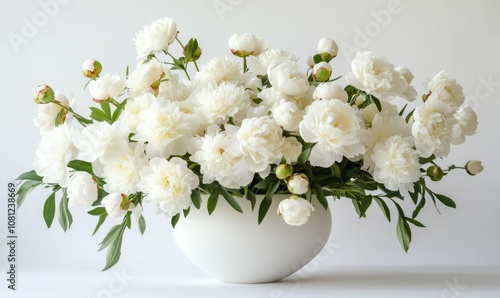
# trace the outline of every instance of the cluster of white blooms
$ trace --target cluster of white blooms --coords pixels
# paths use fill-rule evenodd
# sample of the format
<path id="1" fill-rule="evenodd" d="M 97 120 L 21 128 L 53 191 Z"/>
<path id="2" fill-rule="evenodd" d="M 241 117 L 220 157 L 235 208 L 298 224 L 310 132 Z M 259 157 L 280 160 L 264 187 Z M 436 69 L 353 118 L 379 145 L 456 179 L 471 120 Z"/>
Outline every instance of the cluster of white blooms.
<path id="1" fill-rule="evenodd" d="M 177 25 L 172 19 L 164 18 L 144 27 L 135 38 L 138 55 L 147 59 L 140 62 L 124 81 L 117 75 L 105 74 L 99 77 L 100 65 L 95 59 L 84 62 L 83 73 L 90 78 L 89 93 L 95 101 L 116 103 L 117 98 L 127 99 L 120 117 L 111 121 L 93 121 L 81 129 L 71 127 L 70 101 L 59 92 L 55 92 L 55 104 L 41 105 L 36 123 L 43 135 L 33 166 L 45 183 L 55 183 L 68 188 L 69 206 L 89 207 L 97 198 L 97 179 L 91 174 L 71 171 L 67 164 L 75 159 L 91 163 L 94 175 L 106 182 L 102 187 L 108 194 L 101 202 L 112 217 L 122 216 L 129 210 L 140 213 L 140 208 L 126 201 L 129 196 L 142 191 L 145 201 L 155 204 L 163 213 L 173 216 L 190 207 L 192 190 L 216 182 L 225 188 L 240 189 L 271 174 L 273 167 L 284 163 L 295 164 L 304 150 L 311 150 L 307 160 L 312 167 L 328 168 L 346 159 L 362 164 L 361 169 L 372 175 L 374 180 L 404 195 L 413 191 L 413 185 L 421 176 L 419 157 L 443 157 L 449 153 L 450 144 L 460 144 L 477 130 L 477 117 L 472 109 L 464 105 L 462 87 L 442 71 L 427 83 L 425 102 L 416 108 L 409 122 L 398 113 L 398 107 L 387 100 L 397 97 L 413 101 L 418 94 L 411 84 L 414 74 L 405 66 L 395 68 L 387 59 L 368 52 L 358 53 L 352 62 L 352 68 L 346 78 L 349 84 L 357 90 L 357 95 L 350 94 L 340 84 L 330 81 L 332 69 L 328 62 L 336 56 L 339 49 L 333 40 L 326 38 L 320 39 L 317 56 L 308 59 L 310 76 L 304 71 L 294 55 L 281 49 L 267 49 L 267 42 L 253 34 L 233 35 L 229 40 L 229 48 L 234 55 L 245 59 L 244 67 L 236 57 L 216 57 L 203 64 L 192 80 L 182 80 L 170 70 L 170 66 L 150 56 L 167 51 L 177 36 Z M 291 225 L 304 225 L 314 208 L 309 201 L 299 197 L 310 191 L 310 177 L 300 172 L 285 175 L 288 189 L 293 196 L 281 203 L 278 212 Z M 474 165 L 472 172 L 477 173 L 480 166 Z M 56 125 L 58 116 L 64 124 Z"/>

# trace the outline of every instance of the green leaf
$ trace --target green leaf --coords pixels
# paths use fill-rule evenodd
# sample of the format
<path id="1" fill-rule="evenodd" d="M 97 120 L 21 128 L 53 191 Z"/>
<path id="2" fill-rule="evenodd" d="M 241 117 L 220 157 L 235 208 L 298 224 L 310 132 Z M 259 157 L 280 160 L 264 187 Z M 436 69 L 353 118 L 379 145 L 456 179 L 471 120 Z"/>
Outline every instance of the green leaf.
<path id="1" fill-rule="evenodd" d="M 98 216 L 99 216 L 106 213 L 105 207 L 98 207 L 94 209 L 87 212 L 89 215 Z"/>
<path id="2" fill-rule="evenodd" d="M 105 121 L 111 124 L 112 122 L 110 118 L 106 113 L 99 109 L 94 107 L 90 107 L 91 112 L 90 117 L 95 120 L 100 122 Z"/>
<path id="3" fill-rule="evenodd" d="M 42 182 L 42 177 L 36 174 L 37 173 L 33 170 L 27 172 L 22 174 L 16 179 L 14 180 L 24 180 L 37 181 Z"/>
<path id="4" fill-rule="evenodd" d="M 143 234 L 144 236 L 144 233 L 146 229 L 146 223 L 144 218 L 141 214 L 141 216 L 138 220 L 138 224 L 139 230 L 142 236 Z"/>
<path id="5" fill-rule="evenodd" d="M 411 218 L 405 217 L 405 219 L 406 221 L 411 223 L 416 226 L 419 227 L 425 228 L 425 225 L 424 225 L 420 222 L 416 220 Z"/>
<path id="6" fill-rule="evenodd" d="M 132 212 L 130 211 L 128 211 L 125 216 L 123 222 L 125 226 L 129 229 L 131 228 L 131 216 Z"/>
<path id="7" fill-rule="evenodd" d="M 317 198 L 320 203 L 324 208 L 326 211 L 328 208 L 328 202 L 322 190 L 322 186 L 319 183 L 313 182 L 312 185 Z"/>
<path id="8" fill-rule="evenodd" d="M 372 202 L 372 197 L 371 195 L 367 195 L 361 200 L 360 205 L 360 217 L 366 217 L 366 212 L 370 206 Z"/>
<path id="9" fill-rule="evenodd" d="M 272 199 L 278 187 L 279 187 L 280 181 L 276 176 L 273 176 L 270 187 L 267 191 L 265 196 L 259 207 L 258 221 L 259 225 L 263 220 L 269 209 L 272 203 Z"/>
<path id="10" fill-rule="evenodd" d="M 100 103 L 101 108 L 104 113 L 106 114 L 107 118 L 111 118 L 111 110 L 110 105 L 108 101 L 104 101 Z"/>
<path id="11" fill-rule="evenodd" d="M 271 184 L 271 183 L 275 177 L 274 175 L 268 175 L 265 179 L 258 182 L 254 187 L 255 188 L 259 189 L 268 190 Z"/>
<path id="12" fill-rule="evenodd" d="M 207 207 L 209 215 L 215 210 L 218 201 L 219 195 L 220 193 L 219 188 L 215 188 L 210 195 L 207 202 Z"/>
<path id="13" fill-rule="evenodd" d="M 391 219 L 390 210 L 387 205 L 382 199 L 375 197 L 373 197 L 373 198 L 377 204 L 378 204 L 384 215 L 390 223 Z"/>
<path id="14" fill-rule="evenodd" d="M 58 217 L 60 225 L 65 232 L 70 228 L 73 222 L 73 218 L 70 211 L 68 207 L 68 199 L 67 194 L 65 189 L 63 189 L 63 192 L 62 197 L 60 201 Z"/>
<path id="15" fill-rule="evenodd" d="M 373 102 L 376 106 L 378 111 L 381 112 L 382 110 L 382 108 L 380 100 L 376 97 L 372 95 L 369 95 L 369 97 Z"/>
<path id="16" fill-rule="evenodd" d="M 191 200 L 196 209 L 200 209 L 202 201 L 200 193 L 198 190 L 194 190 L 191 194 Z"/>
<path id="17" fill-rule="evenodd" d="M 408 251 L 411 240 L 411 231 L 409 226 L 404 217 L 400 216 L 399 216 L 396 228 L 397 236 L 399 241 L 405 252 L 407 252 Z"/>
<path id="18" fill-rule="evenodd" d="M 339 166 L 337 162 L 335 162 L 331 167 L 331 173 L 333 177 L 340 178 L 342 177 L 342 174 Z"/>
<path id="19" fill-rule="evenodd" d="M 420 201 L 416 207 L 412 214 L 412 218 L 415 219 L 418 215 L 425 205 L 426 204 L 426 200 L 424 195 L 422 195 L 422 197 Z"/>
<path id="20" fill-rule="evenodd" d="M 219 187 L 220 191 L 220 192 L 222 195 L 232 208 L 241 213 L 243 213 L 243 211 L 241 208 L 241 207 L 234 197 L 229 193 L 227 191 L 224 187 Z"/>
<path id="21" fill-rule="evenodd" d="M 45 221 L 48 228 L 50 228 L 54 218 L 55 214 L 55 192 L 53 192 L 47 199 L 44 204 L 43 211 L 43 217 Z"/>
<path id="22" fill-rule="evenodd" d="M 258 221 L 259 225 L 263 220 L 269 209 L 272 203 L 272 199 L 273 198 L 269 199 L 264 198 L 261 203 L 259 207 Z"/>
<path id="23" fill-rule="evenodd" d="M 28 194 L 32 191 L 38 186 L 42 184 L 42 181 L 39 181 L 27 180 L 21 184 L 17 191 L 17 197 L 18 209 L 22 205 L 24 201 Z"/>
<path id="24" fill-rule="evenodd" d="M 77 171 L 83 171 L 92 174 L 93 172 L 92 164 L 89 162 L 84 161 L 80 160 L 71 160 L 68 164 L 67 166 Z"/>
<path id="25" fill-rule="evenodd" d="M 110 245 L 118 236 L 122 227 L 124 228 L 123 222 L 122 224 L 116 225 L 111 228 L 103 240 L 100 244 L 99 252 L 100 251 L 104 249 Z"/>
<path id="26" fill-rule="evenodd" d="M 254 193 L 255 192 L 253 192 L 249 189 L 247 189 L 246 197 L 251 203 L 252 212 L 254 210 L 256 203 L 256 197 Z"/>
<path id="27" fill-rule="evenodd" d="M 405 113 L 404 112 L 406 109 L 408 105 L 409 104 L 405 104 L 401 110 L 398 115 L 401 116 Z"/>
<path id="28" fill-rule="evenodd" d="M 171 224 L 174 229 L 175 227 L 178 222 L 180 218 L 180 213 L 177 214 L 171 218 Z"/>
<path id="29" fill-rule="evenodd" d="M 183 210 L 183 214 L 185 218 L 189 215 L 190 211 L 190 207 L 188 207 L 188 208 Z"/>
<path id="30" fill-rule="evenodd" d="M 104 213 L 100 215 L 99 218 L 98 222 L 92 234 L 92 236 L 95 235 L 95 234 L 99 229 L 104 222 L 108 215 L 107 213 Z"/>
<path id="31" fill-rule="evenodd" d="M 311 153 L 312 147 L 308 148 L 307 148 L 299 155 L 298 159 L 298 163 L 301 164 L 305 164 L 308 160 Z"/>
<path id="32" fill-rule="evenodd" d="M 439 194 L 434 194 L 437 199 L 446 206 L 452 208 L 456 208 L 456 203 L 450 198 L 446 196 Z"/>
<path id="33" fill-rule="evenodd" d="M 106 264 L 103 270 L 101 271 L 105 271 L 112 267 L 119 261 L 121 254 L 121 249 L 123 237 L 123 235 L 125 228 L 125 224 L 122 224 L 119 228 L 115 238 L 114 238 L 109 247 L 107 251 L 106 260 Z"/>
<path id="34" fill-rule="evenodd" d="M 315 64 L 317 64 L 323 61 L 322 57 L 318 54 L 317 54 L 313 56 L 313 60 Z"/>
<path id="35" fill-rule="evenodd" d="M 425 157 L 420 157 L 419 159 L 419 163 L 423 165 L 424 164 L 428 163 L 432 161 L 437 158 L 436 157 L 433 153 L 431 156 L 424 158 Z"/>
<path id="36" fill-rule="evenodd" d="M 127 101 L 128 100 L 124 100 L 115 110 L 111 118 L 114 123 L 117 119 L 118 119 L 126 105 Z"/>
<path id="37" fill-rule="evenodd" d="M 407 115 L 405 119 L 405 120 L 407 124 L 412 117 L 414 112 L 414 111 L 415 110 L 412 111 Z"/>

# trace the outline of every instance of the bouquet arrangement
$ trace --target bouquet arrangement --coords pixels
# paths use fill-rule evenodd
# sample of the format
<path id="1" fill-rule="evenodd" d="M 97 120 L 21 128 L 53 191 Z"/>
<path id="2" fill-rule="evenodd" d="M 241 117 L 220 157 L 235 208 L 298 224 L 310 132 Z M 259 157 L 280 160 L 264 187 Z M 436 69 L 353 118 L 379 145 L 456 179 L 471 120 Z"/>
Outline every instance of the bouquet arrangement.
<path id="1" fill-rule="evenodd" d="M 439 181 L 453 169 L 463 169 L 473 176 L 482 170 L 481 162 L 473 160 L 462 166 L 443 166 L 438 163 L 450 153 L 450 144 L 460 144 L 477 130 L 477 116 L 471 108 L 463 105 L 465 97 L 461 86 L 445 72 L 440 72 L 425 84 L 423 95 L 410 109 L 418 91 L 412 86 L 413 75 L 405 65 L 395 68 L 387 59 L 368 52 L 359 52 L 352 62 L 352 69 L 346 76 L 347 86 L 339 85 L 330 65 L 339 52 L 336 43 L 327 37 L 319 41 L 316 53 L 303 63 L 292 53 L 279 49 L 268 49 L 266 41 L 253 34 L 232 35 L 229 40 L 231 55 L 215 57 L 199 68 L 197 62 L 203 52 L 195 38 L 182 43 L 176 24 L 171 18 L 163 18 L 144 27 L 134 38 L 140 61 L 130 72 L 128 66 L 125 75 L 102 73 L 101 62 L 91 59 L 83 62 L 83 73 L 89 80 L 86 86 L 95 104 L 87 117 L 75 112 L 72 99 L 46 85 L 39 86 L 34 93 L 34 101 L 41 106 L 34 122 L 40 129 L 42 136 L 31 171 L 20 175 L 19 205 L 35 187 L 44 186 L 52 190 L 44 205 L 43 216 L 49 228 L 57 211 L 61 227 L 66 230 L 73 224 L 70 209 L 90 209 L 87 213 L 98 218 L 94 234 L 108 218 L 123 218 L 122 222 L 112 227 L 100 245 L 100 249 L 107 249 L 106 271 L 120 259 L 123 234 L 135 218 L 142 234 L 147 225 L 141 213 L 143 204 L 152 204 L 169 217 L 174 227 L 180 216 L 188 216 L 190 208 L 199 208 L 204 199 L 209 213 L 213 212 L 219 199 L 224 199 L 239 213 L 241 200 L 249 200 L 258 211 L 257 224 L 263 222 L 276 192 L 290 194 L 270 216 L 281 216 L 289 225 L 304 225 L 317 208 L 328 208 L 328 197 L 350 199 L 359 217 L 365 217 L 367 209 L 375 202 L 389 221 L 395 219 L 398 238 L 404 250 L 408 250 L 411 239 L 410 225 L 425 227 L 416 219 L 427 200 L 455 208 L 454 200 L 430 190 L 427 180 Z M 413 201 L 415 210 L 407 215 L 399 203 L 405 198 Z M 170 48 L 175 42 L 182 48 L 182 57 L 174 56 Z M 256 195 L 264 195 L 264 199 L 256 207 Z M 56 197 L 60 197 L 57 209 Z"/>

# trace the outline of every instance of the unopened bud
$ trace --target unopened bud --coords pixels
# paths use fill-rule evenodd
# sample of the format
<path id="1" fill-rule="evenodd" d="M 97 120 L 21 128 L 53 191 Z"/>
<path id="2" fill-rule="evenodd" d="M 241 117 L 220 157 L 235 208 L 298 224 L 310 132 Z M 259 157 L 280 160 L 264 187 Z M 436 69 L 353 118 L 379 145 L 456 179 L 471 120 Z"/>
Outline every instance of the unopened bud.
<path id="1" fill-rule="evenodd" d="M 309 181 L 306 175 L 302 173 L 295 173 L 288 179 L 287 184 L 288 190 L 293 194 L 299 195 L 304 194 L 309 190 Z"/>
<path id="2" fill-rule="evenodd" d="M 439 181 L 443 178 L 444 174 L 442 169 L 438 166 L 436 165 L 432 165 L 434 166 L 430 166 L 427 170 L 427 174 L 432 181 Z"/>
<path id="3" fill-rule="evenodd" d="M 323 61 L 328 62 L 332 59 L 336 57 L 338 53 L 338 47 L 337 45 L 332 39 L 324 37 L 319 41 L 318 46 L 318 52 L 321 57 Z"/>
<path id="4" fill-rule="evenodd" d="M 39 85 L 35 91 L 33 97 L 35 103 L 40 104 L 47 104 L 55 100 L 55 95 L 53 90 L 50 86 L 46 85 Z"/>
<path id="5" fill-rule="evenodd" d="M 473 176 L 481 172 L 482 172 L 483 169 L 482 162 L 477 160 L 470 160 L 470 161 L 466 163 L 465 168 L 468 174 Z"/>
<path id="6" fill-rule="evenodd" d="M 332 69 L 331 65 L 326 62 L 323 61 L 313 66 L 313 75 L 316 80 L 321 82 L 325 82 L 328 81 L 332 73 Z"/>
<path id="7" fill-rule="evenodd" d="M 276 171 L 276 176 L 278 179 L 282 179 L 282 180 L 287 178 L 293 174 L 293 169 L 292 165 L 288 164 L 281 164 L 277 166 Z"/>
<path id="8" fill-rule="evenodd" d="M 102 70 L 102 66 L 99 62 L 94 59 L 88 59 L 83 63 L 82 68 L 82 72 L 84 76 L 91 79 L 95 78 L 100 74 Z"/>

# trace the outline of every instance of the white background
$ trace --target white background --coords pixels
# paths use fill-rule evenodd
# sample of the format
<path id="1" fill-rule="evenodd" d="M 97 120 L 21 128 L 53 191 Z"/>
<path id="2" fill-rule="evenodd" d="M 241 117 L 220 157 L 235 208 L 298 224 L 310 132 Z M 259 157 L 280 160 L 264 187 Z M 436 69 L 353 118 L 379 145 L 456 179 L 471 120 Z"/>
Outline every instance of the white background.
<path id="1" fill-rule="evenodd" d="M 463 165 L 468 159 L 481 159 L 485 167 L 484 172 L 474 177 L 457 170 L 432 188 L 455 199 L 459 208 L 455 210 L 441 209 L 440 215 L 430 203 L 420 216 L 427 229 L 414 229 L 413 242 L 408 254 L 401 249 L 395 234 L 395 224 L 387 222 L 376 206 L 369 211 L 366 219 L 358 219 L 349 201 L 343 200 L 331 204 L 334 225 L 330 242 L 336 249 L 321 263 L 317 262 L 285 282 L 266 285 L 227 285 L 210 280 L 181 255 L 172 241 L 168 219 L 146 210 L 148 228 L 142 238 L 135 227 L 126 233 L 120 263 L 109 272 L 101 273 L 105 258 L 105 252 L 97 252 L 98 244 L 113 223 L 108 222 L 96 236 L 90 237 L 96 221 L 81 210 L 73 210 L 75 222 L 67 233 L 63 233 L 56 220 L 48 231 L 42 218 L 42 207 L 48 193 L 37 190 L 27 199 L 18 216 L 18 292 L 7 291 L 5 281 L 6 248 L 4 233 L 0 250 L 0 291 L 10 297 L 192 297 L 200 296 L 231 297 L 247 295 L 251 297 L 499 297 L 500 271 L 500 203 L 497 193 L 500 143 L 496 118 L 500 107 L 500 36 L 499 1 L 386 1 L 287 1 L 241 0 L 111 1 L 5 1 L 0 12 L 0 90 L 2 107 L 0 120 L 2 129 L 0 180 L 4 186 L 2 197 L 6 196 L 6 182 L 29 170 L 40 136 L 32 121 L 38 109 L 32 101 L 32 93 L 38 84 L 48 84 L 64 93 L 75 95 L 79 113 L 88 114 L 86 107 L 92 104 L 88 93 L 82 91 L 86 80 L 80 73 L 81 63 L 88 58 L 99 59 L 106 72 L 124 75 L 126 65 L 134 66 L 136 54 L 132 38 L 142 26 L 162 17 L 169 16 L 177 21 L 181 40 L 197 37 L 203 50 L 202 63 L 215 56 L 228 54 L 227 41 L 230 34 L 250 32 L 258 34 L 267 40 L 270 48 L 282 48 L 295 53 L 305 64 L 304 57 L 315 53 L 317 41 L 324 36 L 332 37 L 340 45 L 340 54 L 332 63 L 335 75 L 346 75 L 354 50 L 370 50 L 385 56 L 396 65 L 406 64 L 415 74 L 414 84 L 421 95 L 424 90 L 421 83 L 443 69 L 462 84 L 469 104 L 476 108 L 480 123 L 477 135 L 468 138 L 464 145 L 452 147 L 452 153 L 441 164 Z M 0 232 L 5 233 L 5 200 L 1 200 Z M 40 3 L 53 3 L 49 17 Z M 27 21 L 36 23 L 36 30 L 29 32 L 25 27 Z"/>

